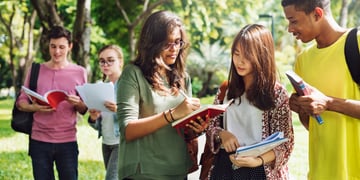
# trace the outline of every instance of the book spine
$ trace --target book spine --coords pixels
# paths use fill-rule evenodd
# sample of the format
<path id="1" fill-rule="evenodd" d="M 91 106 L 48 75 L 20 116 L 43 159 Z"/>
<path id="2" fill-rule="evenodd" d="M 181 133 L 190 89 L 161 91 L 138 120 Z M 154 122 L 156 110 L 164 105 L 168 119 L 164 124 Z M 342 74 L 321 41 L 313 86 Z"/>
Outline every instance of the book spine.
<path id="1" fill-rule="evenodd" d="M 309 95 L 309 93 L 305 85 L 306 84 L 301 81 L 299 84 L 300 89 L 303 91 L 304 95 Z"/>
<path id="2" fill-rule="evenodd" d="M 305 83 L 301 82 L 299 85 L 301 89 L 304 93 L 304 95 L 309 95 L 310 93 L 309 94 L 307 87 L 306 89 Z M 314 116 L 318 123 L 319 124 L 323 124 L 323 121 L 320 115 L 316 115 Z"/>
<path id="3" fill-rule="evenodd" d="M 323 120 L 320 115 L 315 115 L 315 119 L 317 120 L 318 124 L 323 124 Z"/>

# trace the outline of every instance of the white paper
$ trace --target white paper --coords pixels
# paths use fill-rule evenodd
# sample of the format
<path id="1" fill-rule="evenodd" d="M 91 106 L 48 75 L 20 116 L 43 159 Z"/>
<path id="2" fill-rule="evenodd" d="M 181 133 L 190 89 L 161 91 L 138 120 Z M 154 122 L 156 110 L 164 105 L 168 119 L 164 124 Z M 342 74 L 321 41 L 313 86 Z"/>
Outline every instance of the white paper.
<path id="1" fill-rule="evenodd" d="M 98 83 L 87 83 L 81 86 L 76 86 L 76 89 L 81 97 L 88 108 L 89 109 L 95 109 L 101 111 L 108 112 L 112 112 L 104 106 L 105 101 L 115 102 L 115 97 L 114 86 L 112 82 L 105 83 L 101 82 Z"/>

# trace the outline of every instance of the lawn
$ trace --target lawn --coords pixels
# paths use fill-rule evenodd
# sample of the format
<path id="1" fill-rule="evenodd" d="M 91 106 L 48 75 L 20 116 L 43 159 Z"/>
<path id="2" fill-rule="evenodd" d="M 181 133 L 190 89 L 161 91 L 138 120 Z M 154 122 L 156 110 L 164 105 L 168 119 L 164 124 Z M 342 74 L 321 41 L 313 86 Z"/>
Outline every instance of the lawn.
<path id="1" fill-rule="evenodd" d="M 10 126 L 11 110 L 13 104 L 13 100 L 8 99 L 4 100 L 0 100 L 0 180 L 5 180 L 9 179 L 14 180 L 23 180 L 32 179 L 31 159 L 27 154 L 28 136 L 13 131 Z M 79 180 L 99 180 L 104 179 L 105 170 L 102 162 L 101 145 L 101 140 L 97 138 L 97 132 L 87 125 L 86 120 L 80 120 L 77 126 L 78 134 L 77 132 L 79 148 Z M 295 115 L 293 116 L 295 135 L 295 149 L 290 159 L 289 166 L 290 172 L 292 179 L 297 180 L 306 179 L 306 174 L 308 170 L 307 159 L 307 132 L 301 125 Z M 213 97 L 209 97 L 207 98 L 201 99 L 202 103 L 211 103 Z M 189 176 L 190 180 L 198 176 Z M 203 149 L 200 146 L 200 151 Z"/>

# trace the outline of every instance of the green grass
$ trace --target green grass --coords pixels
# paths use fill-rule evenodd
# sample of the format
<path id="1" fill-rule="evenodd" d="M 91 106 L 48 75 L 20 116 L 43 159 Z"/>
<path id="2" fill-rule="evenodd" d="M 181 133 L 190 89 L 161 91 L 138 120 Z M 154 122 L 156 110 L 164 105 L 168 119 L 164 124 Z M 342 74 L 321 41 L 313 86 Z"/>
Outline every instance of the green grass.
<path id="1" fill-rule="evenodd" d="M 14 132 L 10 127 L 11 111 L 13 104 L 13 99 L 6 99 L 4 100 L 0 100 L 0 180 L 22 180 L 33 179 L 32 175 L 31 158 L 27 155 L 28 137 L 24 134 Z M 79 147 L 79 180 L 99 180 L 104 179 L 105 172 L 102 160 L 101 147 L 101 139 L 97 139 L 97 132 L 90 127 L 85 120 L 80 120 L 77 126 L 78 132 L 77 134 Z M 306 174 L 308 170 L 307 151 L 307 131 L 302 126 L 294 112 L 293 117 L 295 136 L 295 148 L 289 162 L 289 168 L 292 179 L 297 180 L 306 179 Z M 211 104 L 214 97 L 212 96 L 200 99 L 202 104 Z"/>
<path id="2" fill-rule="evenodd" d="M 14 132 L 10 127 L 11 111 L 13 103 L 13 100 L 9 99 L 0 100 L 0 180 L 22 180 L 33 179 L 32 175 L 31 158 L 27 155 L 28 145 L 28 136 L 24 134 Z M 104 165 L 102 160 L 101 145 L 101 139 L 97 139 L 97 132 L 90 127 L 85 120 L 80 120 L 77 126 L 77 133 L 79 149 L 79 180 L 97 180 L 104 179 L 105 173 Z"/>

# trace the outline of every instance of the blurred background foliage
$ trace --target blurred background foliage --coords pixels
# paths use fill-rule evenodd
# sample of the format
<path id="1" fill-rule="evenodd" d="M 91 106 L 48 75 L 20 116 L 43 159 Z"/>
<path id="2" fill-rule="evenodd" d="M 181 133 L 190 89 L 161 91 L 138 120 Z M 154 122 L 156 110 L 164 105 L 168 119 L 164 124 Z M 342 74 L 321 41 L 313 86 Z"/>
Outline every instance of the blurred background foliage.
<path id="1" fill-rule="evenodd" d="M 287 30 L 287 22 L 284 17 L 281 5 L 281 0 L 220 0 L 136 0 L 130 1 L 124 0 L 8 0 L 2 0 L 0 6 L 0 89 L 5 90 L 13 89 L 18 90 L 23 81 L 26 70 L 33 61 L 43 62 L 48 60 L 47 47 L 46 42 L 42 39 L 48 30 L 55 25 L 62 25 L 73 31 L 74 47 L 72 54 L 73 61 L 85 67 L 89 73 L 89 82 L 94 82 L 102 78 L 97 61 L 97 51 L 106 44 L 116 44 L 122 47 L 125 55 L 126 64 L 135 57 L 135 49 L 140 29 L 144 19 L 152 12 L 159 10 L 169 10 L 179 15 L 185 24 L 191 46 L 187 60 L 187 69 L 192 78 L 193 84 L 193 94 L 202 97 L 214 94 L 219 84 L 227 78 L 228 70 L 230 63 L 230 50 L 233 38 L 242 27 L 250 23 L 258 23 L 267 26 L 272 32 L 275 40 L 276 58 L 280 81 L 286 84 L 283 71 L 291 69 L 297 53 L 306 45 L 295 40 Z M 331 7 L 335 18 L 343 27 L 354 27 L 360 24 L 360 11 L 356 11 L 360 6 L 360 0 L 331 0 Z"/>

